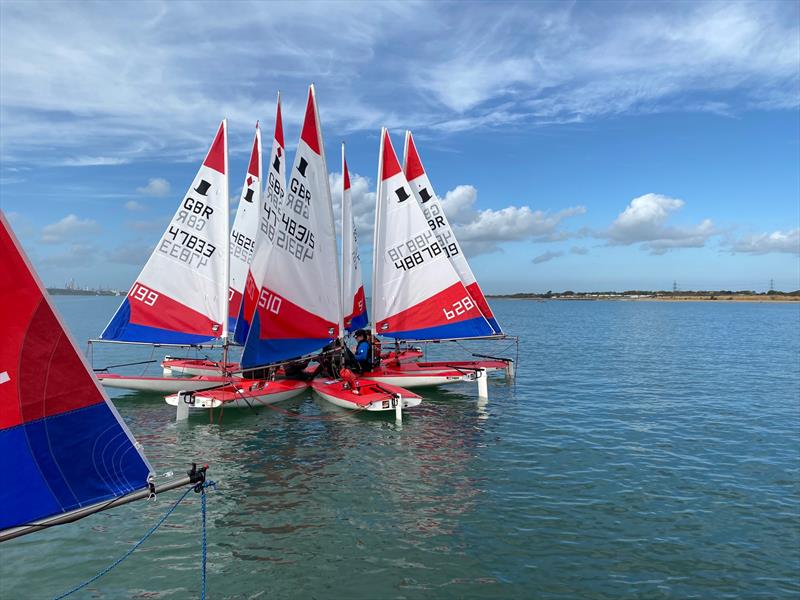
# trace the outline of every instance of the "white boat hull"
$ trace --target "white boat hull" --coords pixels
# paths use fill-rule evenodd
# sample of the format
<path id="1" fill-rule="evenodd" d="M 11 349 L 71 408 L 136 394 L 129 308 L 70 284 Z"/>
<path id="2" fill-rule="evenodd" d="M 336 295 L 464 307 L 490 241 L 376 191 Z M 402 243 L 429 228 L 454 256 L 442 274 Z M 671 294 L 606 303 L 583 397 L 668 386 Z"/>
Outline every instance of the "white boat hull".
<path id="1" fill-rule="evenodd" d="M 228 379 L 220 379 L 220 381 L 192 379 L 188 378 L 162 377 L 122 376 L 107 377 L 99 374 L 98 378 L 103 386 L 107 388 L 123 389 L 164 394 L 173 394 L 183 390 L 190 391 L 202 390 L 216 387 L 225 383 Z"/>
<path id="2" fill-rule="evenodd" d="M 318 396 L 334 405 L 347 409 L 359 411 L 363 410 L 371 412 L 384 412 L 388 411 L 395 412 L 395 407 L 391 406 L 391 401 L 387 407 L 382 401 L 374 401 L 365 407 L 332 394 L 328 394 L 314 386 L 313 390 Z M 421 402 L 421 398 L 410 398 L 402 397 L 402 408 L 405 409 L 418 406 Z"/>
<path id="3" fill-rule="evenodd" d="M 190 411 L 208 410 L 224 406 L 226 409 L 231 408 L 252 408 L 264 405 L 269 405 L 293 398 L 305 392 L 308 386 L 304 386 L 293 389 L 276 392 L 265 388 L 262 394 L 251 394 L 233 400 L 225 401 L 210 396 L 206 396 L 201 393 L 195 394 L 193 400 L 187 404 Z M 181 399 L 181 395 L 176 393 L 165 398 L 165 402 L 172 406 L 176 406 Z"/>
<path id="4" fill-rule="evenodd" d="M 423 374 L 382 374 L 373 376 L 369 375 L 365 375 L 359 376 L 363 379 L 410 389 L 410 388 L 434 386 L 457 383 L 467 381 L 474 381 L 475 377 L 469 374 L 465 375 Z"/>

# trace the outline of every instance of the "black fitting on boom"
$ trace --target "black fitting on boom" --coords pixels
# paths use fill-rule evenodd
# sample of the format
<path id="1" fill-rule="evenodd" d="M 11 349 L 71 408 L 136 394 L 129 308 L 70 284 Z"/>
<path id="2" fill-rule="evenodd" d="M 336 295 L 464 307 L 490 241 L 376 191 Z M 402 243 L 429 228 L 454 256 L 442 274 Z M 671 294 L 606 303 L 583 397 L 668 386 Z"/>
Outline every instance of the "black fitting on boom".
<path id="1" fill-rule="evenodd" d="M 208 468 L 208 465 L 204 465 L 204 466 L 198 469 L 196 463 L 192 463 L 192 467 L 190 471 L 187 472 L 187 474 L 190 479 L 190 483 L 195 484 L 194 489 L 195 493 L 199 493 L 202 489 L 206 479 L 206 472 Z"/>

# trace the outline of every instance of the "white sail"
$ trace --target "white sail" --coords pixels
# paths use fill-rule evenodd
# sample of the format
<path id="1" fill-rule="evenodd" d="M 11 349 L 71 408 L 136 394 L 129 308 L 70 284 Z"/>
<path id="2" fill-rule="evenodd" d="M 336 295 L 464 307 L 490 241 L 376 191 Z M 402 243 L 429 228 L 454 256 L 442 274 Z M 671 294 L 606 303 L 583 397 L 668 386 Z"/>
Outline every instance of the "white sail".
<path id="1" fill-rule="evenodd" d="M 272 363 L 306 354 L 321 348 L 340 335 L 342 316 L 336 242 L 327 168 L 313 84 L 309 91 L 304 123 L 286 193 L 282 214 L 274 213 L 270 216 L 268 238 L 272 244 L 264 265 L 252 273 L 259 290 L 258 300 L 242 358 L 242 366 L 248 367 Z"/>
<path id="2" fill-rule="evenodd" d="M 414 200 L 410 187 L 400 166 L 387 131 L 383 129 L 381 137 L 376 205 L 375 250 L 373 265 L 373 316 L 376 334 L 403 339 L 443 339 L 487 336 L 492 334 L 492 329 L 470 296 L 436 237 L 430 228 L 419 204 Z"/>
<path id="3" fill-rule="evenodd" d="M 150 258 L 119 308 L 100 337 L 106 340 L 174 344 L 197 344 L 226 336 L 228 322 L 228 193 L 227 122 L 223 120 L 207 155 L 187 192 Z"/>
<path id="4" fill-rule="evenodd" d="M 458 242 L 424 168 L 410 131 L 406 131 L 403 166 L 403 170 L 416 199 L 422 209 L 430 227 L 436 236 L 441 246 L 453 265 L 462 282 L 484 316 L 492 327 L 494 334 L 503 334 L 495 318 Z"/>
<path id="5" fill-rule="evenodd" d="M 257 122 L 253 145 L 237 210 L 230 236 L 230 279 L 229 302 L 229 331 L 234 331 L 241 306 L 247 275 L 255 250 L 260 215 L 262 170 L 261 153 L 261 132 Z"/>
<path id="6" fill-rule="evenodd" d="M 342 145 L 342 304 L 344 311 L 344 327 L 349 333 L 365 327 L 368 322 L 361 264 L 358 249 L 358 234 L 352 209 L 350 181 L 345 155 L 344 143 Z"/>

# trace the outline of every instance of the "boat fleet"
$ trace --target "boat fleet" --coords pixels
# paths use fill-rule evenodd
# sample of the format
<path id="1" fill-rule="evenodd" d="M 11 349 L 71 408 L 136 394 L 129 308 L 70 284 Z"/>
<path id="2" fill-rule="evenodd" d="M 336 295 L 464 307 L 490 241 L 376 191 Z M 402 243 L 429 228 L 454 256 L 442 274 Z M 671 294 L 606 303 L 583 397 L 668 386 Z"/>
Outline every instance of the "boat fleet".
<path id="1" fill-rule="evenodd" d="M 342 143 L 341 270 L 339 262 L 334 212 L 316 96 L 313 84 L 309 89 L 300 137 L 291 166 L 285 148 L 280 94 L 268 161 L 262 161 L 261 129 L 258 123 L 234 222 L 229 229 L 228 121 L 222 120 L 202 164 L 145 266 L 96 342 L 146 344 L 156 347 L 221 347 L 223 360 L 164 356 L 160 376 L 102 372 L 97 375 L 103 386 L 162 393 L 181 419 L 196 411 L 227 407 L 249 407 L 288 400 L 311 388 L 319 397 L 341 407 L 359 411 L 392 411 L 400 420 L 403 410 L 418 406 L 423 398 L 409 389 L 467 381 L 477 382 L 480 395 L 487 395 L 486 376 L 498 372 L 513 378 L 515 362 L 509 358 L 457 361 L 425 361 L 418 343 L 506 338 L 470 268 L 429 179 L 411 132 L 406 132 L 402 164 L 385 129 L 381 130 L 376 198 L 371 308 L 367 306 L 345 149 Z M 371 337 L 373 362 L 354 362 L 346 337 L 358 331 Z M 231 349 L 241 349 L 241 361 L 230 360 Z"/>

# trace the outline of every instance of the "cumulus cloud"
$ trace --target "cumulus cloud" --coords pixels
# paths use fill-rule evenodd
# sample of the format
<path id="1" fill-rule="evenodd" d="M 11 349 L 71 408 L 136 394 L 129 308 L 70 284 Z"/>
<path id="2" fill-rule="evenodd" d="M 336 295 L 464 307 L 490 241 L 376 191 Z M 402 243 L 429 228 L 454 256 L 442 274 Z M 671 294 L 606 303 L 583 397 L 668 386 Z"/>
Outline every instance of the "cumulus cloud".
<path id="1" fill-rule="evenodd" d="M 575 206 L 553 213 L 532 209 L 528 206 L 509 206 L 498 210 L 492 209 L 476 210 L 477 191 L 473 186 L 460 185 L 445 194 L 441 201 L 444 210 L 465 252 L 472 255 L 497 251 L 501 242 L 528 240 L 537 241 L 556 241 L 568 238 L 574 234 L 556 229 L 564 219 L 586 213 L 584 206 Z"/>
<path id="2" fill-rule="evenodd" d="M 792 230 L 782 231 L 778 230 L 770 233 L 750 234 L 737 239 L 729 240 L 726 244 L 732 253 L 746 253 L 756 255 L 760 255 L 770 253 L 783 253 L 800 254 L 800 228 Z"/>
<path id="3" fill-rule="evenodd" d="M 350 172 L 350 189 L 352 208 L 360 245 L 371 245 L 374 226 L 375 202 L 375 195 L 374 188 L 369 179 L 356 173 Z M 342 172 L 328 174 L 334 211 L 337 234 L 341 234 L 342 183 Z"/>
<path id="4" fill-rule="evenodd" d="M 98 232 L 100 229 L 98 223 L 90 219 L 81 219 L 74 214 L 70 214 L 59 221 L 45 226 L 42 230 L 41 241 L 47 244 L 56 244 L 68 241 L 72 238 Z"/>
<path id="5" fill-rule="evenodd" d="M 124 206 L 127 211 L 136 212 L 140 211 L 145 210 L 146 207 L 142 204 L 134 200 L 129 200 L 131 201 L 126 202 Z"/>
<path id="6" fill-rule="evenodd" d="M 137 192 L 144 195 L 156 197 L 163 197 L 169 194 L 170 190 L 170 184 L 166 179 L 160 178 L 151 178 L 145 186 L 136 189 Z"/>
<path id="7" fill-rule="evenodd" d="M 624 245 L 641 244 L 643 248 L 654 254 L 662 254 L 673 248 L 691 248 L 703 247 L 708 239 L 717 232 L 711 220 L 706 219 L 694 226 L 670 226 L 666 223 L 670 216 L 685 205 L 683 200 L 653 193 L 649 193 L 632 200 L 623 212 L 619 214 L 608 230 L 598 235 L 607 239 L 610 245 Z"/>
<path id="8" fill-rule="evenodd" d="M 560 251 L 547 251 L 533 258 L 532 261 L 535 264 L 540 264 L 562 256 L 565 254 Z"/>

